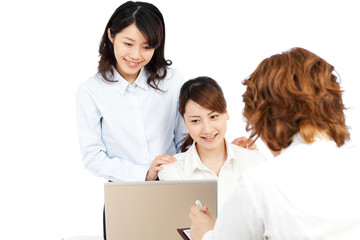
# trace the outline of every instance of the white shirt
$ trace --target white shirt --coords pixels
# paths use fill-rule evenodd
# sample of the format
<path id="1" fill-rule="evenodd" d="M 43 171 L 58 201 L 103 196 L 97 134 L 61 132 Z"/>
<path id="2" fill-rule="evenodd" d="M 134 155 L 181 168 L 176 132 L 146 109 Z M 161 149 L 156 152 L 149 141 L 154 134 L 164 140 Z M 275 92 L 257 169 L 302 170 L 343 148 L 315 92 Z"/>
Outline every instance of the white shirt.
<path id="1" fill-rule="evenodd" d="M 186 132 L 181 117 L 178 112 L 178 101 L 180 89 L 184 81 L 182 76 L 173 69 L 169 69 L 166 78 L 160 82 L 159 86 L 164 92 L 157 91 L 147 84 L 148 73 L 142 68 L 135 82 L 131 85 L 114 69 L 114 79 L 118 82 L 109 82 L 104 80 L 99 73 L 80 85 L 76 97 L 78 126 L 81 152 L 85 166 L 95 175 L 113 181 L 143 181 L 154 157 L 163 154 L 175 154 L 181 145 Z"/>
<path id="2" fill-rule="evenodd" d="M 158 172 L 159 180 L 187 180 L 210 179 L 214 179 L 218 181 L 218 212 L 220 212 L 225 199 L 231 194 L 238 175 L 244 171 L 249 169 L 264 161 L 265 157 L 258 151 L 245 149 L 225 141 L 226 143 L 227 158 L 221 168 L 218 176 L 206 166 L 203 163 L 200 159 L 194 142 L 192 146 L 185 152 L 177 154 L 174 156 L 177 160 L 174 164 L 162 165 L 164 169 Z"/>
<path id="3" fill-rule="evenodd" d="M 223 214 L 218 217 L 214 230 L 205 234 L 203 240 L 215 239 L 230 240 L 240 239 L 245 240 L 251 239 L 302 240 L 306 239 L 337 240 L 351 240 L 360 239 L 360 162 L 359 153 L 349 149 L 338 148 L 333 141 L 317 139 L 313 144 L 305 144 L 297 134 L 289 148 L 283 150 L 279 156 L 260 165 L 245 173 L 238 180 L 238 185 L 234 194 L 226 203 L 223 210 Z"/>

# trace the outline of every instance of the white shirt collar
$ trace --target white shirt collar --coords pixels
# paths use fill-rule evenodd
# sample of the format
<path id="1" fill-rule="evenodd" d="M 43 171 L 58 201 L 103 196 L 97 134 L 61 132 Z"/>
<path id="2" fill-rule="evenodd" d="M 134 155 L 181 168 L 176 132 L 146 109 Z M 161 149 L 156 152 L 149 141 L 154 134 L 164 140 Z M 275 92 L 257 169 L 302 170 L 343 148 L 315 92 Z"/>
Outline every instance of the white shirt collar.
<path id="1" fill-rule="evenodd" d="M 209 170 L 205 165 L 200 159 L 195 145 L 195 141 L 194 141 L 191 147 L 187 150 L 185 159 L 190 159 L 187 161 L 185 161 L 184 166 L 184 174 L 186 178 L 190 177 L 196 169 L 207 170 Z M 227 158 L 223 166 L 225 166 L 229 164 L 233 161 L 234 161 L 234 165 L 236 165 L 238 161 L 235 161 L 235 155 L 233 151 L 229 146 L 230 143 L 225 139 L 226 148 L 227 154 Z"/>
<path id="2" fill-rule="evenodd" d="M 145 90 L 147 90 L 149 86 L 148 87 L 147 81 L 148 75 L 145 69 L 143 67 L 140 71 L 140 72 L 135 81 L 132 85 L 128 84 L 130 83 L 124 79 L 118 72 L 115 67 L 113 67 L 114 77 L 113 75 L 113 80 L 118 82 L 121 95 L 124 95 L 128 88 L 131 87 L 139 87 Z"/>
<path id="3" fill-rule="evenodd" d="M 292 139 L 292 143 L 286 148 L 281 150 L 280 154 L 277 156 L 280 156 L 288 152 L 292 152 L 295 147 L 301 145 L 307 144 L 299 132 L 295 134 Z M 325 149 L 327 145 L 329 147 L 331 148 L 336 147 L 336 143 L 332 140 L 328 138 L 325 136 L 320 135 L 316 135 L 314 138 L 314 142 L 311 144 L 324 145 Z"/>

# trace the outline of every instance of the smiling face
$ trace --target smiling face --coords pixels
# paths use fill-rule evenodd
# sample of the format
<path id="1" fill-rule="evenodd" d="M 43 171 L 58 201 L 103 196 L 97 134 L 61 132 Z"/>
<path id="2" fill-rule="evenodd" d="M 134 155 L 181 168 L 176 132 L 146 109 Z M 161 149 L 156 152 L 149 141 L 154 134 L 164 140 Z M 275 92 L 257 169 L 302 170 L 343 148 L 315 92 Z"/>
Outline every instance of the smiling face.
<path id="1" fill-rule="evenodd" d="M 205 150 L 212 150 L 219 149 L 223 147 L 224 139 L 227 127 L 226 122 L 229 118 L 229 115 L 226 113 L 219 113 L 203 107 L 191 100 L 186 103 L 184 116 L 185 127 L 188 131 L 193 140 L 196 142 L 198 151 Z"/>
<path id="2" fill-rule="evenodd" d="M 116 36 L 111 36 L 109 28 L 108 31 L 108 36 L 110 40 L 113 44 L 114 53 L 116 60 L 116 69 L 123 78 L 131 84 L 135 81 L 142 67 L 149 63 L 154 53 L 155 49 L 150 47 L 147 41 L 142 34 L 138 29 L 135 24 L 131 24 L 120 32 L 115 35 Z"/>

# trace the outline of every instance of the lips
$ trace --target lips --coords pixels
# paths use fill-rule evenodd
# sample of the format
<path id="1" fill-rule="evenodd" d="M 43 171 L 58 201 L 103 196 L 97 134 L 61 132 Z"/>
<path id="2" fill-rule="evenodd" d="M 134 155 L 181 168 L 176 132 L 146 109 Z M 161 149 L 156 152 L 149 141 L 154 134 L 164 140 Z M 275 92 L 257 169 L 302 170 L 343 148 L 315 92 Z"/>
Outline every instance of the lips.
<path id="1" fill-rule="evenodd" d="M 209 142 L 210 142 L 214 141 L 218 134 L 219 133 L 216 134 L 211 136 L 201 137 L 204 141 Z"/>
<path id="2" fill-rule="evenodd" d="M 128 60 L 124 58 L 124 59 L 126 63 L 129 67 L 138 67 L 140 64 L 140 62 L 133 62 Z"/>

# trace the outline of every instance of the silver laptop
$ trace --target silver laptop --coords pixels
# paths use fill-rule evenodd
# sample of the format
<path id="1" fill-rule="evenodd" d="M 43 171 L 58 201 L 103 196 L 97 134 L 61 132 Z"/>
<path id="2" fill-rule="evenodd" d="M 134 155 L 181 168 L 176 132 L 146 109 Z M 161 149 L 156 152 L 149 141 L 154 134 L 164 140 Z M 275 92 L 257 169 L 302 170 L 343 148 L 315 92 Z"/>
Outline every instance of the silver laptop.
<path id="1" fill-rule="evenodd" d="M 217 214 L 217 180 L 184 180 L 182 181 L 166 181 L 105 183 L 104 187 L 105 193 L 105 209 L 107 240 L 170 240 L 183 239 L 176 229 L 189 228 L 191 223 L 189 217 L 190 207 L 195 204 L 195 200 L 200 200 L 203 205 L 208 205 L 210 211 L 216 218 Z"/>

